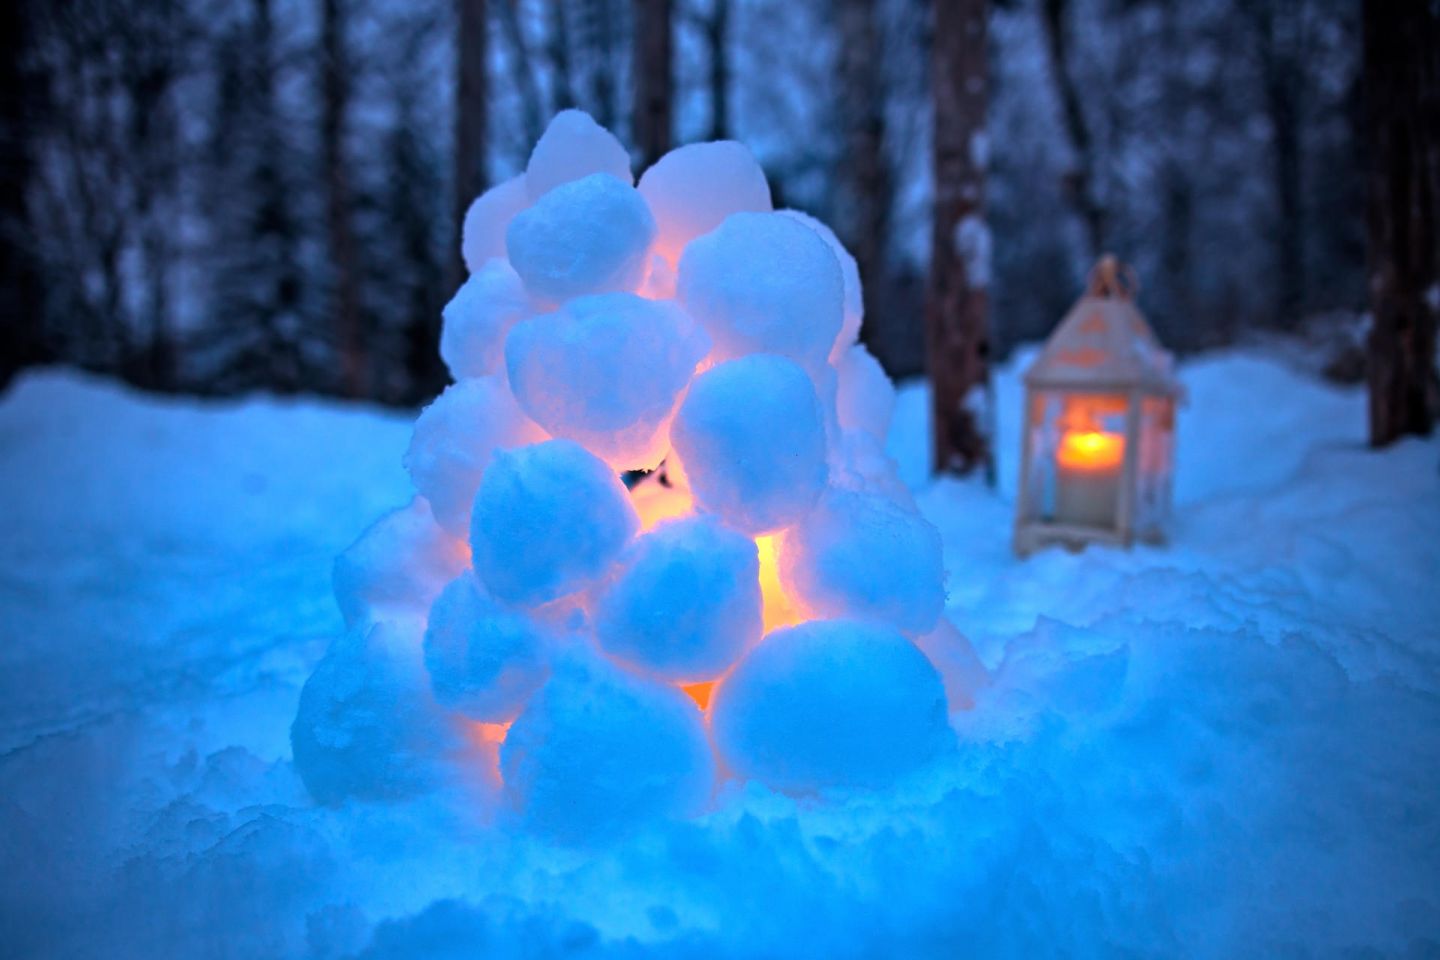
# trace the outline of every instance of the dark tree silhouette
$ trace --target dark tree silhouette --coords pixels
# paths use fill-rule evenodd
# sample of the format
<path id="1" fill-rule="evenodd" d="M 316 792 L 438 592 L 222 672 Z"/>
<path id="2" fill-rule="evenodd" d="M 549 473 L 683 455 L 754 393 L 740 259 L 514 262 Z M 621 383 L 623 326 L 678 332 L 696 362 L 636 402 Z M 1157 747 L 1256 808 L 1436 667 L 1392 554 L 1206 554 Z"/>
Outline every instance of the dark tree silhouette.
<path id="1" fill-rule="evenodd" d="M 1366 0 L 1364 7 L 1364 76 L 1371 156 L 1369 212 L 1371 324 L 1369 344 L 1370 441 L 1381 447 L 1407 434 L 1429 435 L 1434 426 L 1437 387 L 1435 365 L 1437 319 L 1440 315 L 1440 12 L 1429 0 Z"/>

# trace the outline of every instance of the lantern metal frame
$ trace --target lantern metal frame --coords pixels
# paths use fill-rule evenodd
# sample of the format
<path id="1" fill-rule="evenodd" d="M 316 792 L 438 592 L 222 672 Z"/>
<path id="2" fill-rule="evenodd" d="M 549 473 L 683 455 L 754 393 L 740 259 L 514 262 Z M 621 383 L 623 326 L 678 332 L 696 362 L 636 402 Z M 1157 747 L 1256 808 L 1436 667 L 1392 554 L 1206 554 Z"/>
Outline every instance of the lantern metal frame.
<path id="1" fill-rule="evenodd" d="M 1087 291 L 1067 314 L 1024 375 L 1025 394 L 1020 477 L 1013 540 L 1014 551 L 1022 557 L 1053 543 L 1077 550 L 1093 542 L 1129 547 L 1135 542 L 1164 543 L 1171 502 L 1176 405 L 1183 401 L 1183 391 L 1173 375 L 1173 358 L 1161 346 L 1133 301 L 1137 285 L 1132 271 L 1107 255 L 1092 270 Z M 1123 448 L 1112 523 L 1103 526 L 1069 522 L 1048 513 L 1042 480 L 1053 475 L 1057 498 L 1065 471 L 1058 466 L 1058 440 L 1047 427 L 1046 408 L 1057 400 L 1062 411 L 1124 399 Z M 1149 501 L 1142 515 L 1137 502 L 1144 481 Z M 1037 473 L 1040 452 L 1049 457 L 1048 474 Z M 1153 474 L 1141 478 L 1142 459 Z M 1142 422 L 1145 417 L 1155 417 L 1154 425 Z"/>

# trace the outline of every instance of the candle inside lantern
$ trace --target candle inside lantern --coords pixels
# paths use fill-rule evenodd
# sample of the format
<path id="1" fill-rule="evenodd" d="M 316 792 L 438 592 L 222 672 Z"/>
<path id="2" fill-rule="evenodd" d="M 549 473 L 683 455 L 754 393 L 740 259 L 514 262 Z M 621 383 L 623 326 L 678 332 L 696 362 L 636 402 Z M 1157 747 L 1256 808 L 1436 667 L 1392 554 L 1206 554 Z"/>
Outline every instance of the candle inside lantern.
<path id="1" fill-rule="evenodd" d="M 1114 525 L 1119 493 L 1126 441 L 1122 435 L 1096 428 L 1067 430 L 1063 433 L 1056 453 L 1057 475 L 1055 506 L 1055 519 L 1057 523 L 1108 528 Z"/>

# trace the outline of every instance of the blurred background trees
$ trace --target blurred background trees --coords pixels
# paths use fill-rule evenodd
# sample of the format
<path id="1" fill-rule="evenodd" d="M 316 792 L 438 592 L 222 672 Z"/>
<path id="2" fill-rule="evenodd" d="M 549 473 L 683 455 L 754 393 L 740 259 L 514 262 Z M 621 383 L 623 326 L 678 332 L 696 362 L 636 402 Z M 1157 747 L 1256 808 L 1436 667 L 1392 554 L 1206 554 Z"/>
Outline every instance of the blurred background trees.
<path id="1" fill-rule="evenodd" d="M 148 388 L 188 392 L 313 391 L 413 405 L 444 384 L 435 349 L 440 309 L 460 279 L 457 220 L 478 189 L 518 172 L 549 115 L 571 105 L 586 109 L 632 146 L 639 170 L 668 145 L 728 135 L 746 141 L 768 169 L 779 206 L 799 207 L 833 224 L 865 271 L 867 342 L 895 376 L 921 372 L 924 362 L 923 311 L 934 235 L 932 163 L 955 144 L 934 143 L 932 53 L 948 49 L 930 0 L 11 0 L 3 12 L 4 74 L 0 80 L 4 329 L 0 334 L 0 381 L 27 364 L 57 360 L 111 373 Z M 1164 340 L 1183 351 L 1360 312 L 1365 306 L 1365 177 L 1359 0 L 995 0 L 989 11 L 988 135 L 966 140 L 963 160 L 984 167 L 988 312 L 993 354 L 1045 335 L 1076 294 L 1097 252 L 1111 248 L 1143 277 L 1142 302 Z"/>

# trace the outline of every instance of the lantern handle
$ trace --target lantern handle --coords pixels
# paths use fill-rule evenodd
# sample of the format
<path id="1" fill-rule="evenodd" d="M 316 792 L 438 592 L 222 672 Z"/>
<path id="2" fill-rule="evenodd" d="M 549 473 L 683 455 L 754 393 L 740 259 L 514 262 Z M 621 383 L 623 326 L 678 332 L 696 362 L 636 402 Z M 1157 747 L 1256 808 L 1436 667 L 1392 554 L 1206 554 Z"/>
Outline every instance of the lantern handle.
<path id="1" fill-rule="evenodd" d="M 1133 299 L 1139 288 L 1138 278 L 1132 267 L 1121 262 L 1112 254 L 1107 253 L 1100 258 L 1090 272 L 1088 283 L 1089 287 L 1088 294 L 1093 297 L 1114 298 L 1128 300 Z"/>

